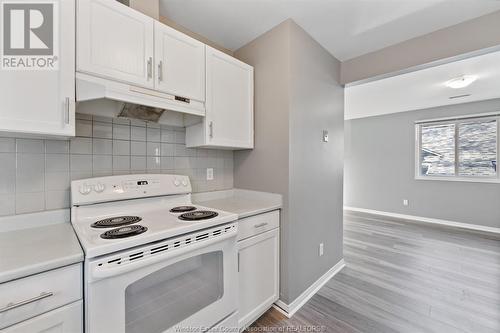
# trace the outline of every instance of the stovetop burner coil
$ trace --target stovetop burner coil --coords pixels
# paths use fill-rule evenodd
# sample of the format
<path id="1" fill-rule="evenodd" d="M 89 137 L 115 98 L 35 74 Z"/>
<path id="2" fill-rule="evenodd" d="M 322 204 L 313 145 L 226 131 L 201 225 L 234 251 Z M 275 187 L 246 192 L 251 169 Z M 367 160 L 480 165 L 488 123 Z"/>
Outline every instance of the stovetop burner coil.
<path id="1" fill-rule="evenodd" d="M 148 230 L 146 227 L 139 225 L 134 225 L 130 226 L 126 226 L 109 230 L 100 235 L 101 238 L 106 239 L 118 239 L 125 238 L 141 234 Z"/>
<path id="2" fill-rule="evenodd" d="M 136 223 L 142 220 L 140 217 L 136 216 L 120 216 L 118 217 L 114 217 L 101 220 L 96 222 L 91 225 L 91 227 L 96 228 L 111 228 L 123 226 Z"/>
<path id="3" fill-rule="evenodd" d="M 192 212 L 186 213 L 179 215 L 179 219 L 187 221 L 195 221 L 209 219 L 218 216 L 218 212 L 208 211 L 196 211 Z"/>

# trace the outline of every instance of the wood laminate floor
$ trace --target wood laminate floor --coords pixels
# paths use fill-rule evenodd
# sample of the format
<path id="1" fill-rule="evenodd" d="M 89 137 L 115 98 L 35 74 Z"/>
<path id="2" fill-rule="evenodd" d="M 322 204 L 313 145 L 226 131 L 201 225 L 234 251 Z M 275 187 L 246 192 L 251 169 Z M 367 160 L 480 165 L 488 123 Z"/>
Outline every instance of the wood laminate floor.
<path id="1" fill-rule="evenodd" d="M 414 332 L 447 332 L 500 333 L 500 237 L 401 221 L 366 215 L 346 215 L 344 219 L 344 253 L 346 267 L 335 276 L 290 319 L 273 309 L 269 310 L 250 327 L 247 331 L 268 332 L 367 332 L 371 333 Z"/>

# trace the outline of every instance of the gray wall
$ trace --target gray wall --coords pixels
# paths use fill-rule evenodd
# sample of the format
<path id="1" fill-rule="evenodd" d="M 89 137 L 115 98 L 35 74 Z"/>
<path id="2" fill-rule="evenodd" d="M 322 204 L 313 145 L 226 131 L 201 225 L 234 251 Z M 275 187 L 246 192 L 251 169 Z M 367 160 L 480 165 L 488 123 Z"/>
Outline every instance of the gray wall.
<path id="1" fill-rule="evenodd" d="M 290 247 L 289 252 L 290 258 L 289 273 L 291 277 L 289 281 L 289 300 L 293 300 L 320 277 L 343 258 L 342 247 L 343 196 L 344 102 L 344 88 L 339 85 L 340 71 L 340 62 L 333 57 L 296 24 L 292 24 L 290 36 L 291 71 L 290 80 L 290 127 L 289 146 L 290 156 L 289 222 L 291 227 L 289 237 Z M 328 130 L 330 135 L 327 143 L 322 141 L 322 130 Z M 318 257 L 319 243 L 324 243 L 324 256 Z"/>
<path id="2" fill-rule="evenodd" d="M 226 189 L 233 188 L 233 155 L 231 151 L 197 149 L 185 149 L 185 129 L 181 127 L 172 127 L 124 119 L 96 117 L 81 114 L 77 114 L 76 137 L 69 140 L 51 140 L 12 138 L 0 138 L 0 216 L 34 212 L 55 209 L 68 208 L 70 204 L 70 181 L 83 178 L 121 174 L 140 173 L 162 173 L 185 174 L 191 177 L 194 192 Z M 206 167 L 214 167 L 214 181 L 206 181 Z"/>
<path id="3" fill-rule="evenodd" d="M 500 99 L 492 100 L 372 117 L 346 121 L 345 195 L 344 199 L 347 206 L 454 221 L 492 227 L 500 227 L 500 184 L 421 180 L 415 180 L 415 154 L 414 121 L 418 120 L 495 111 L 500 110 Z M 402 205 L 403 198 L 411 201 L 408 207 Z"/>
<path id="4" fill-rule="evenodd" d="M 343 140 L 343 88 L 339 85 L 340 63 L 290 19 L 235 52 L 235 56 L 255 67 L 255 150 L 235 152 L 234 187 L 281 193 L 285 199 L 281 228 L 281 282 L 280 299 L 289 304 L 322 275 L 342 258 L 342 168 Z M 329 130 L 331 139 L 328 144 L 321 141 L 323 128 Z M 318 256 L 319 242 L 324 242 L 325 252 L 323 257 Z"/>
<path id="5" fill-rule="evenodd" d="M 446 28 L 373 52 L 342 62 L 342 83 L 348 83 L 421 65 L 443 59 L 486 48 L 500 45 L 500 10 L 493 13 Z"/>
<path id="6" fill-rule="evenodd" d="M 287 271 L 289 263 L 287 235 L 289 174 L 289 133 L 289 69 L 290 65 L 289 42 L 289 31 L 290 21 L 286 21 L 235 52 L 235 56 L 245 62 L 254 66 L 254 115 L 255 149 L 246 151 L 238 151 L 234 153 L 234 186 L 239 188 L 283 194 L 283 201 L 280 258 L 280 299 L 288 299 L 288 275 Z"/>

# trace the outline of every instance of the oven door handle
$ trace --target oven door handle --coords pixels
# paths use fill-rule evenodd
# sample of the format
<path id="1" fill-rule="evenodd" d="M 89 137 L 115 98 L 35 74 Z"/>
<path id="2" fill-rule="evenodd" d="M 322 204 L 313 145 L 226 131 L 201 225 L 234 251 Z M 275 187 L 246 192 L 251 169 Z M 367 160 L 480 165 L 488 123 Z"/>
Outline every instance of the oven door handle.
<path id="1" fill-rule="evenodd" d="M 184 254 L 221 242 L 234 237 L 235 244 L 236 246 L 236 240 L 237 232 L 233 231 L 226 234 L 194 244 L 162 253 L 158 255 L 154 255 L 150 257 L 120 265 L 112 266 L 108 267 L 104 266 L 98 266 L 97 262 L 92 265 L 90 278 L 94 281 L 122 274 L 169 259 L 181 256 Z"/>

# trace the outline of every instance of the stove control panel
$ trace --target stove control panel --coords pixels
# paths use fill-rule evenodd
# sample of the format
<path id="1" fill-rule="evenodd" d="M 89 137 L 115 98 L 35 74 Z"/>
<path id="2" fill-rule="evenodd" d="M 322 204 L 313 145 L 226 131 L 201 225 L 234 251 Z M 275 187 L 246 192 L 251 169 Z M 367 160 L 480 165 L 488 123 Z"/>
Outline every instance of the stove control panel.
<path id="1" fill-rule="evenodd" d="M 191 193 L 191 186 L 189 177 L 181 175 L 155 174 L 142 174 L 138 175 L 125 175 L 84 179 L 71 182 L 71 193 L 72 205 L 78 205 L 112 201 L 145 197 Z"/>

